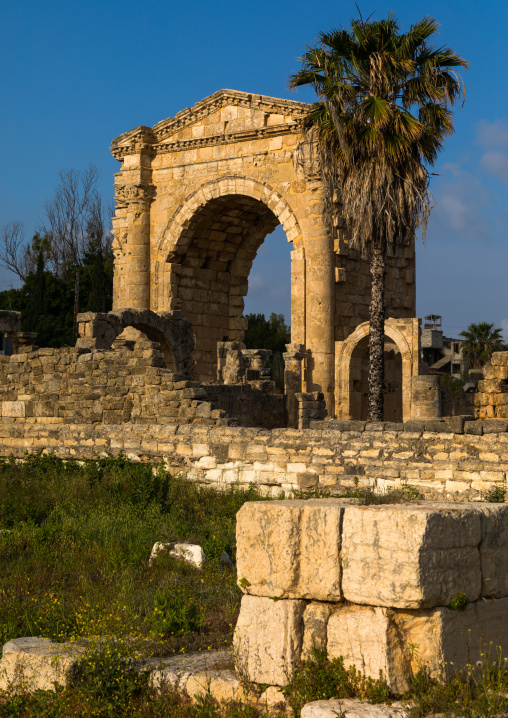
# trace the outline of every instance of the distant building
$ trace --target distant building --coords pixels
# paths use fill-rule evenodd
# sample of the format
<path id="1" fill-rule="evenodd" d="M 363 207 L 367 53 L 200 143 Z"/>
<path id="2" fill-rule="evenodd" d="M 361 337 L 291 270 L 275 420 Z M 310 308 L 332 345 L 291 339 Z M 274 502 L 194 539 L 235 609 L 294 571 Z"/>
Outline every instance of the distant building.
<path id="1" fill-rule="evenodd" d="M 0 332 L 0 355 L 12 355 L 13 349 L 12 343 L 9 339 L 5 337 L 4 333 Z"/>
<path id="2" fill-rule="evenodd" d="M 430 373 L 443 374 L 447 374 L 456 378 L 461 378 L 462 374 L 468 369 L 462 352 L 463 340 L 450 338 L 443 336 L 442 325 L 442 317 L 438 315 L 427 315 L 424 319 L 424 323 L 421 336 L 422 360 L 428 364 Z"/>

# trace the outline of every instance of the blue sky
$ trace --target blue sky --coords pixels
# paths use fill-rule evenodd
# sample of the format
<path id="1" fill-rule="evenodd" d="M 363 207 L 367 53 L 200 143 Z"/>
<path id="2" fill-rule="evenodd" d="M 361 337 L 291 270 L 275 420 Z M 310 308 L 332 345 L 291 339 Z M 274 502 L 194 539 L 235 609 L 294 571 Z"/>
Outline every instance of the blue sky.
<path id="1" fill-rule="evenodd" d="M 240 3 L 229 0 L 181 2 L 154 0 L 150 2 L 119 1 L 1 0 L 0 19 L 3 30 L 0 51 L 2 109 L 0 123 L 3 140 L 0 182 L 0 226 L 11 220 L 24 221 L 28 238 L 43 214 L 44 201 L 52 196 L 61 169 L 83 169 L 92 162 L 101 169 L 100 189 L 107 200 L 112 194 L 113 173 L 119 169 L 108 148 L 113 137 L 140 124 L 152 125 L 223 87 L 311 102 L 312 92 L 287 90 L 287 75 L 299 68 L 298 58 L 319 32 L 346 23 L 357 14 L 354 2 L 261 1 Z M 404 29 L 427 13 L 442 23 L 436 43 L 449 45 L 472 64 L 464 76 L 467 94 L 465 105 L 456 111 L 456 135 L 449 140 L 436 165 L 431 190 L 436 202 L 429 226 L 426 248 L 417 248 L 417 314 L 441 313 L 446 333 L 455 335 L 471 322 L 490 321 L 503 326 L 508 336 L 508 200 L 508 95 L 505 90 L 505 39 L 508 17 L 507 3 L 488 1 L 370 2 L 358 2 L 365 18 L 373 11 L 378 18 L 393 10 Z M 246 311 L 289 313 L 289 248 L 280 227 L 261 248 L 251 274 Z M 0 290 L 15 284 L 15 277 L 0 268 Z"/>

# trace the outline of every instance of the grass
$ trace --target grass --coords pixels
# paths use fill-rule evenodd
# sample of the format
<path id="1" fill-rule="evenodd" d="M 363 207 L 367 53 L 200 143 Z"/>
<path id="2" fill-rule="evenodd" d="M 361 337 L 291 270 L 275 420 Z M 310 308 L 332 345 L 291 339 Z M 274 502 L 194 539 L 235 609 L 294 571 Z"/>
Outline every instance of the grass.
<path id="1" fill-rule="evenodd" d="M 67 689 L 23 695 L 0 694 L 0 718 L 124 718 L 265 718 L 264 710 L 246 705 L 220 706 L 209 696 L 193 702 L 168 690 L 154 691 L 133 663 L 136 657 L 230 647 L 241 596 L 233 567 L 222 565 L 219 559 L 225 550 L 235 560 L 235 515 L 245 500 L 261 500 L 255 489 L 218 491 L 172 477 L 163 469 L 133 463 L 123 456 L 90 462 L 64 462 L 50 455 L 17 460 L 0 460 L 0 557 L 3 571 L 0 592 L 0 643 L 22 636 L 42 636 L 57 641 L 87 640 L 86 654 Z M 467 675 L 445 682 L 433 680 L 422 670 L 414 678 L 412 690 L 402 698 L 415 718 L 436 714 L 490 718 L 508 707 L 508 671 L 501 653 L 486 652 L 480 666 L 469 667 Z M 319 699 L 355 697 L 375 703 L 391 702 L 399 697 L 392 694 L 382 676 L 374 681 L 353 668 L 346 668 L 341 658 L 330 661 L 317 652 L 312 660 L 301 664 L 284 692 L 297 717 L 304 703 Z M 196 569 L 163 553 L 149 566 L 150 551 L 155 541 L 197 543 L 203 546 L 208 560 L 202 570 Z M 370 488 L 356 486 L 342 494 L 365 505 L 404 502 L 422 498 L 407 486 L 381 495 Z M 460 611 L 465 601 L 457 594 L 453 607 Z"/>
<path id="2" fill-rule="evenodd" d="M 223 566 L 218 559 L 225 550 L 235 559 L 235 514 L 245 501 L 259 498 L 254 490 L 217 492 L 171 476 L 161 468 L 157 471 L 146 465 L 133 464 L 124 457 L 82 463 L 64 462 L 52 456 L 29 457 L 26 461 L 4 460 L 0 462 L 0 545 L 2 580 L 0 591 L 0 643 L 22 636 L 43 636 L 59 642 L 99 635 L 127 636 L 143 642 L 145 650 L 154 655 L 229 647 L 241 597 L 233 567 Z M 184 541 L 201 544 L 208 559 L 202 571 L 162 553 L 149 567 L 148 560 L 154 543 Z"/>

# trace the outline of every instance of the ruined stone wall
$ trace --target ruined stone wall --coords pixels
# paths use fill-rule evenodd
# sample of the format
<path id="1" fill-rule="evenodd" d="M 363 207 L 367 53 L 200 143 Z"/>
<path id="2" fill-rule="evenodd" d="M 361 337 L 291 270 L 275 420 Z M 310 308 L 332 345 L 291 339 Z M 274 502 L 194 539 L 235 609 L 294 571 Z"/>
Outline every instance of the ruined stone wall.
<path id="1" fill-rule="evenodd" d="M 64 458 L 94 458 L 98 452 L 125 453 L 140 460 L 155 462 L 165 459 L 171 470 L 197 482 L 222 486 L 236 483 L 247 487 L 251 481 L 265 491 L 277 493 L 299 488 L 332 490 L 353 485 L 356 476 L 362 485 L 376 483 L 379 490 L 398 486 L 403 482 L 418 489 L 427 497 L 459 500 L 478 499 L 495 486 L 504 487 L 508 470 L 508 421 L 465 422 L 461 417 L 445 421 L 409 422 L 402 424 L 381 424 L 358 422 L 315 422 L 310 430 L 244 428 L 167 424 L 86 425 L 82 424 L 59 426 L 48 422 L 32 424 L 27 420 L 2 419 L 0 423 L 0 454 L 23 457 L 25 451 L 53 451 Z"/>
<path id="2" fill-rule="evenodd" d="M 158 422 L 192 423 L 206 425 L 229 424 L 266 426 L 270 428 L 285 425 L 284 400 L 282 395 L 269 395 L 254 391 L 248 386 L 203 386 L 165 368 L 163 352 L 150 342 L 130 350 L 96 350 L 92 352 L 71 348 L 54 349 L 48 348 L 11 356 L 0 356 L 0 416 L 3 423 L 68 424 L 83 423 L 115 425 L 130 423 L 152 424 Z"/>
<path id="3" fill-rule="evenodd" d="M 478 382 L 478 392 L 474 395 L 475 415 L 478 419 L 486 419 L 495 418 L 504 419 L 508 418 L 508 352 L 496 352 L 492 355 L 491 362 L 483 368 L 483 379 Z"/>

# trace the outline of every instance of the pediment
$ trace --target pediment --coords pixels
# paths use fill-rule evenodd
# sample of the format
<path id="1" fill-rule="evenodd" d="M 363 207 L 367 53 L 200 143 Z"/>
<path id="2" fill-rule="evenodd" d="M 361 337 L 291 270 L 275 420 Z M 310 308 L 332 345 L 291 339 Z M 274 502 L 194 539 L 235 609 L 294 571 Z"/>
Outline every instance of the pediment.
<path id="1" fill-rule="evenodd" d="M 251 136 L 271 136 L 299 130 L 303 119 L 311 107 L 306 103 L 237 91 L 224 89 L 217 92 L 197 103 L 193 107 L 183 109 L 174 116 L 157 123 L 153 128 L 141 126 L 116 138 L 112 144 L 112 152 L 118 159 L 138 147 L 152 145 L 154 152 L 164 152 L 210 143 L 240 141 Z"/>
<path id="2" fill-rule="evenodd" d="M 219 91 L 197 103 L 193 107 L 182 110 L 175 115 L 156 124 L 153 128 L 159 142 L 175 137 L 183 130 L 211 120 L 211 124 L 218 122 L 233 122 L 244 118 L 254 126 L 261 118 L 274 125 L 277 120 L 284 125 L 284 117 L 286 122 L 301 120 L 307 113 L 309 109 L 309 104 L 294 101 L 237 91 L 224 89 Z"/>

